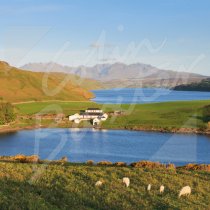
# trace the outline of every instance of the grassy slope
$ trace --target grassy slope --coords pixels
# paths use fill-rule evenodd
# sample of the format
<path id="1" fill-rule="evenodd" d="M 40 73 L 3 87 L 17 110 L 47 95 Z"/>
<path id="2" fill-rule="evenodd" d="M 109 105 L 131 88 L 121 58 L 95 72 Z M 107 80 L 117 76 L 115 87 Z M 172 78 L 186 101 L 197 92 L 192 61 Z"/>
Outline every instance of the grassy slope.
<path id="1" fill-rule="evenodd" d="M 16 106 L 21 114 L 34 114 L 38 112 L 52 104 L 56 104 L 66 115 L 75 113 L 82 109 L 85 109 L 89 107 L 99 107 L 106 111 L 118 110 L 120 109 L 125 110 L 125 115 L 114 118 L 112 117 L 108 118 L 108 120 L 102 124 L 102 127 L 107 128 L 135 128 L 137 129 L 142 127 L 147 128 L 164 128 L 168 129 L 185 127 L 183 128 L 204 128 L 207 124 L 203 119 L 203 107 L 210 104 L 210 101 L 190 101 L 186 102 L 173 102 L 150 104 L 140 104 L 132 106 L 128 105 L 102 105 L 91 102 L 52 102 L 38 103 L 20 104 L 16 105 Z"/>
<path id="2" fill-rule="evenodd" d="M 4 169 L 0 171 L 0 185 L 1 189 L 0 196 L 0 209 L 76 209 L 83 210 L 88 209 L 103 210 L 108 209 L 112 210 L 145 209 L 187 209 L 191 210 L 196 209 L 208 209 L 210 205 L 210 192 L 209 194 L 210 185 L 209 181 L 210 177 L 210 173 L 206 172 L 199 172 L 185 171 L 180 169 L 176 172 L 167 170 L 133 168 L 127 167 L 113 167 L 91 166 L 75 164 L 70 164 L 66 166 L 56 165 L 49 165 L 45 167 L 44 165 L 23 164 L 19 163 L 0 163 L 0 167 Z M 190 185 L 192 189 L 192 195 L 187 198 L 178 199 L 178 192 L 184 185 Z M 126 188 L 122 183 L 122 178 L 126 176 L 132 181 L 130 187 Z M 100 188 L 96 188 L 94 185 L 97 180 L 104 180 L 105 184 Z M 165 187 L 164 195 L 160 195 L 158 189 L 162 183 Z M 150 194 L 145 189 L 149 182 L 153 185 Z"/>
<path id="3" fill-rule="evenodd" d="M 206 126 L 206 122 L 203 121 L 203 107 L 210 104 L 210 101 L 190 101 L 186 102 L 170 102 L 153 104 L 149 104 L 135 105 L 134 107 L 134 111 L 127 115 L 119 117 L 117 117 L 114 123 L 110 123 L 111 118 L 103 124 L 107 127 L 117 127 L 122 126 L 130 128 L 138 127 L 159 128 L 164 128 L 168 129 L 185 127 L 183 128 L 201 128 Z M 129 109 L 129 104 L 121 106 L 127 110 Z"/>
<path id="4" fill-rule="evenodd" d="M 49 94 L 44 91 L 43 84 L 45 84 L 44 77 L 47 74 L 41 73 L 37 73 L 28 71 L 24 71 L 10 66 L 4 62 L 0 62 L 0 97 L 7 101 L 14 102 L 20 101 L 41 100 L 53 100 L 51 99 L 79 101 L 86 100 L 94 96 L 92 93 L 87 90 L 91 89 L 100 88 L 100 84 L 98 82 L 91 80 L 80 79 L 78 76 L 70 75 L 59 73 L 50 73 L 49 78 L 45 81 L 47 81 L 47 88 L 51 93 Z M 62 86 L 61 90 L 59 90 L 59 85 L 64 81 L 68 81 Z M 51 94 L 53 90 L 56 90 L 55 94 Z"/>

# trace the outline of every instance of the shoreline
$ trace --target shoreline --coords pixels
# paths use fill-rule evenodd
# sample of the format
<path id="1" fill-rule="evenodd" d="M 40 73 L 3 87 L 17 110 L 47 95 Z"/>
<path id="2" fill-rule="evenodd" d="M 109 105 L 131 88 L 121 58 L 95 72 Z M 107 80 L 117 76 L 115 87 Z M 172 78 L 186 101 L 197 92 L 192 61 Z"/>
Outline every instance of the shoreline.
<path id="1" fill-rule="evenodd" d="M 96 161 L 92 160 L 88 160 L 81 162 L 75 162 L 69 161 L 67 157 L 66 156 L 61 158 L 62 159 L 41 159 L 39 155 L 32 154 L 30 155 L 25 155 L 21 153 L 22 154 L 0 156 L 0 162 L 20 163 L 24 163 L 45 164 L 52 164 L 50 163 L 64 164 L 83 165 L 96 166 L 111 167 L 109 166 L 122 167 L 142 168 L 159 169 L 176 169 L 197 170 L 204 170 L 210 172 L 210 163 L 199 163 L 193 162 L 185 163 L 181 165 L 178 165 L 174 163 L 168 162 L 155 161 L 145 160 L 140 160 L 133 162 L 124 162 L 118 161 L 114 162 L 105 160 Z"/>
<path id="2" fill-rule="evenodd" d="M 90 129 L 92 128 L 98 130 L 119 130 L 136 131 L 153 132 L 173 134 L 200 135 L 206 135 L 206 136 L 210 135 L 210 130 L 202 131 L 197 130 L 199 129 L 191 128 L 187 128 L 173 129 L 169 130 L 164 128 L 152 128 L 140 127 L 126 128 L 119 127 L 117 128 L 110 128 L 102 127 L 104 126 L 97 128 L 91 127 L 85 126 L 87 127 L 74 127 L 60 126 L 52 127 L 45 125 L 30 125 L 32 126 L 16 127 L 10 127 L 0 128 L 0 134 L 17 132 L 23 130 L 33 130 L 43 128 L 50 128 L 54 129 L 65 128 L 72 129 L 76 128 L 83 129 Z"/>
<path id="3" fill-rule="evenodd" d="M 48 128 L 45 126 L 27 126 L 23 127 L 19 127 L 11 128 L 13 127 L 2 129 L 0 129 L 0 134 L 11 133 L 17 132 L 23 130 L 33 130 L 41 128 Z"/>
<path id="4" fill-rule="evenodd" d="M 176 129 L 168 130 L 163 128 L 157 129 L 159 128 L 153 128 L 149 129 L 145 128 L 139 128 L 135 129 L 132 128 L 128 130 L 139 131 L 155 132 L 164 133 L 179 134 L 189 134 L 193 135 L 191 134 L 197 135 L 195 134 L 200 135 L 210 135 L 210 131 L 206 130 L 208 131 L 199 131 L 198 129 L 192 128 L 184 128 Z"/>

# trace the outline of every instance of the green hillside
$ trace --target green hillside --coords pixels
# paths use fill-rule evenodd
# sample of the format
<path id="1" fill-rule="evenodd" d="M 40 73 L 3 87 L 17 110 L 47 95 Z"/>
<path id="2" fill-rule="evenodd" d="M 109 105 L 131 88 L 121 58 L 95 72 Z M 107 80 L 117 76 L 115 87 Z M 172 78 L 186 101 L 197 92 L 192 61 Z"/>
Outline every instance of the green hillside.
<path id="1" fill-rule="evenodd" d="M 57 100 L 80 101 L 85 101 L 95 96 L 88 90 L 92 89 L 96 89 L 100 88 L 100 83 L 93 80 L 87 79 L 82 79 L 79 77 L 74 75 L 61 73 L 49 73 L 24 71 L 14 67 L 9 66 L 6 62 L 0 62 L 0 98 L 7 101 L 12 102 L 30 101 L 31 100 L 35 101 L 56 99 Z"/>
<path id="2" fill-rule="evenodd" d="M 167 102 L 163 103 L 143 104 L 137 104 L 133 105 L 125 104 L 120 105 L 116 104 L 97 104 L 93 102 L 58 102 L 54 101 L 48 102 L 40 102 L 30 103 L 16 104 L 15 106 L 19 112 L 20 115 L 33 115 L 39 112 L 52 104 L 56 104 L 62 111 L 66 116 L 69 115 L 80 112 L 80 110 L 84 110 L 90 107 L 96 107 L 101 108 L 107 113 L 111 112 L 115 110 L 121 110 L 125 112 L 119 116 L 113 116 L 109 115 L 109 119 L 101 124 L 101 128 L 112 129 L 122 129 L 149 130 L 174 131 L 184 131 L 189 132 L 194 130 L 192 129 L 196 129 L 200 131 L 204 131 L 208 128 L 207 124 L 210 118 L 210 113 L 209 108 L 210 100 L 205 100 L 203 101 L 189 101 Z M 27 121 L 22 122 L 17 126 L 34 125 L 36 122 L 32 119 Z M 59 127 L 61 126 L 70 127 L 74 126 L 69 122 L 65 125 L 56 125 Z M 57 110 L 51 110 L 51 112 L 55 114 Z M 46 122 L 47 126 L 51 122 Z M 83 126 L 82 122 L 79 126 Z M 88 125 L 85 124 L 84 127 Z"/>
<path id="3" fill-rule="evenodd" d="M 45 209 L 92 210 L 137 210 L 141 209 L 152 210 L 165 210 L 169 209 L 173 210 L 184 209 L 188 210 L 209 209 L 210 203 L 210 195 L 209 191 L 210 185 L 209 181 L 210 177 L 210 173 L 202 171 L 191 171 L 183 169 L 157 169 L 125 167 L 109 166 L 94 166 L 71 163 L 67 163 L 63 165 L 59 164 L 41 164 L 19 163 L 0 162 L 1 171 L 0 172 L 0 209 Z M 178 198 L 178 194 L 181 188 L 188 185 L 192 188 L 192 192 L 191 196 Z M 122 177 L 130 177 L 130 186 L 127 188 L 122 184 Z M 95 183 L 100 179 L 105 183 L 100 187 L 95 187 Z M 166 190 L 161 195 L 159 191 L 160 185 L 164 185 Z M 146 188 L 149 183 L 152 185 L 151 191 L 147 192 Z"/>

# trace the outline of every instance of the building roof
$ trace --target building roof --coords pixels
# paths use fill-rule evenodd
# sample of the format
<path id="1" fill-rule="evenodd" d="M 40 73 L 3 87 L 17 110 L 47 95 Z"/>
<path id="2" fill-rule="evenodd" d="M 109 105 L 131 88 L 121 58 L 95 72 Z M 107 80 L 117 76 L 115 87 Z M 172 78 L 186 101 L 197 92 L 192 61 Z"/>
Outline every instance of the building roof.
<path id="1" fill-rule="evenodd" d="M 104 114 L 100 113 L 80 113 L 80 115 L 86 116 L 84 115 L 91 116 L 102 116 Z"/>
<path id="2" fill-rule="evenodd" d="M 102 109 L 96 108 L 89 108 L 86 110 L 100 110 Z"/>

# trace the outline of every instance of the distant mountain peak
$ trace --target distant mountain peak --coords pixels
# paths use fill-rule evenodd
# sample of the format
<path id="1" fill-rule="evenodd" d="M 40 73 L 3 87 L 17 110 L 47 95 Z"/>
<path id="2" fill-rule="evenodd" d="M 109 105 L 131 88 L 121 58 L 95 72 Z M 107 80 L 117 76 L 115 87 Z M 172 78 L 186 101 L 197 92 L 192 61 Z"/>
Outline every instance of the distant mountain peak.
<path id="1" fill-rule="evenodd" d="M 142 86 L 142 80 L 144 86 L 155 86 L 162 87 L 168 86 L 170 87 L 174 85 L 183 84 L 187 84 L 191 82 L 201 81 L 203 79 L 207 77 L 198 74 L 183 72 L 176 72 L 176 71 L 160 69 L 156 67 L 149 64 L 137 63 L 131 64 L 127 64 L 118 62 L 111 64 L 110 63 L 98 64 L 91 67 L 85 66 L 73 67 L 60 65 L 60 64 L 49 62 L 51 63 L 39 63 L 27 64 L 21 67 L 22 69 L 36 71 L 45 71 L 50 70 L 53 72 L 62 72 L 74 74 L 84 78 L 88 78 L 100 81 L 109 87 L 135 87 Z"/>

